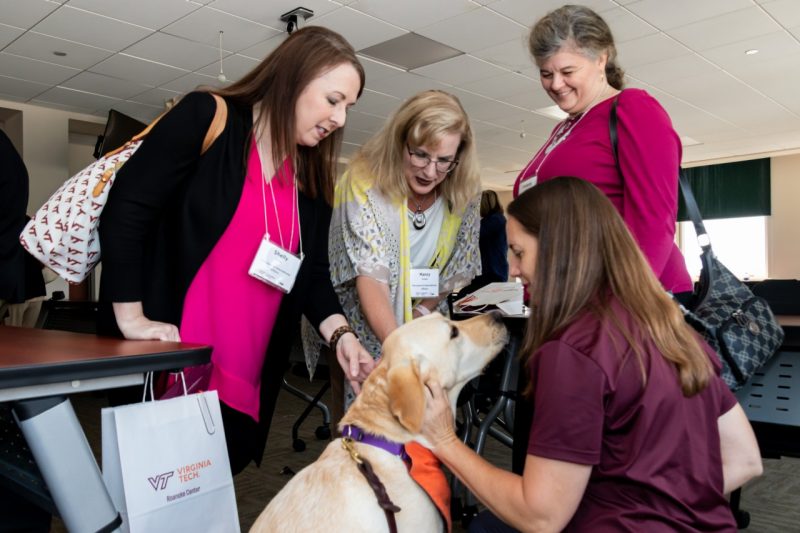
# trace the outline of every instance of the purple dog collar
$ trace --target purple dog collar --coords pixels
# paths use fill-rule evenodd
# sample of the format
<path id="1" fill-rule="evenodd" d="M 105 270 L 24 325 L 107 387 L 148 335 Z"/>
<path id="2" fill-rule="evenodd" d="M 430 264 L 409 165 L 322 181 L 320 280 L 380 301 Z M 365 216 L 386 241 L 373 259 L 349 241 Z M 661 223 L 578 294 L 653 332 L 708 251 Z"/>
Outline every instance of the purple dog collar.
<path id="1" fill-rule="evenodd" d="M 342 436 L 351 438 L 354 442 L 359 442 L 373 446 L 384 450 L 403 459 L 409 466 L 411 462 L 410 456 L 406 453 L 404 444 L 391 441 L 381 437 L 367 433 L 356 426 L 350 425 L 344 425 L 342 432 Z"/>

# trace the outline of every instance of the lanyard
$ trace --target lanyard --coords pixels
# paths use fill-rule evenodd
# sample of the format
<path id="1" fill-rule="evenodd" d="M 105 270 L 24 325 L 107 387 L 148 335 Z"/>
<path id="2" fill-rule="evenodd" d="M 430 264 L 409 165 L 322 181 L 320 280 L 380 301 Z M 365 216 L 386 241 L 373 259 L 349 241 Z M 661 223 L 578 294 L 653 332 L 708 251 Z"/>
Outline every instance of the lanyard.
<path id="1" fill-rule="evenodd" d="M 284 243 L 282 229 L 273 187 L 272 179 L 269 180 L 269 184 L 274 212 L 278 227 L 278 236 L 281 248 L 288 251 L 291 246 L 293 239 L 296 223 L 299 218 L 299 203 L 297 182 L 295 176 L 292 176 L 293 194 L 290 237 L 288 243 Z M 268 180 L 264 170 L 264 159 L 261 148 L 260 143 L 257 143 L 257 151 L 261 167 L 262 180 L 261 181 L 263 210 L 264 214 L 265 229 L 265 233 L 269 235 L 266 199 L 264 182 Z M 302 232 L 299 232 L 299 258 L 303 258 Z"/>

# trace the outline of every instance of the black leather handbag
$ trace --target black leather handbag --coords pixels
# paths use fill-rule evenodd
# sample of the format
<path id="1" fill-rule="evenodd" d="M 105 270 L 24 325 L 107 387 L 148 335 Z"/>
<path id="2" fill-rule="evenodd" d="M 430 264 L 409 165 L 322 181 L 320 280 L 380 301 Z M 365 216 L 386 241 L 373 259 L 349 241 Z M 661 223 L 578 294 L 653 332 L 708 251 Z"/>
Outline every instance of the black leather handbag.
<path id="1" fill-rule="evenodd" d="M 777 350 L 784 340 L 784 333 L 766 301 L 757 296 L 719 261 L 713 251 L 695 199 L 687 179 L 681 171 L 680 178 L 680 188 L 701 249 L 701 272 L 690 308 L 682 307 L 687 322 L 703 336 L 719 355 L 723 365 L 722 377 L 732 390 L 739 389 Z M 617 103 L 616 97 L 611 108 L 609 127 L 612 148 L 619 174 L 623 176 L 619 165 L 616 109 Z"/>

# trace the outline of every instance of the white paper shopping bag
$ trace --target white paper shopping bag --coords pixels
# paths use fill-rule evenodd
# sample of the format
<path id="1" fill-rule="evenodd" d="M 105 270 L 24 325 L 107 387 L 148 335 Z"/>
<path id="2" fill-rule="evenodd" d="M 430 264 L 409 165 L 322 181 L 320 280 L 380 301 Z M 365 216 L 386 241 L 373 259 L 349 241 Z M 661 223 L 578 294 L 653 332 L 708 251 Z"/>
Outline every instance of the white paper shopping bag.
<path id="1" fill-rule="evenodd" d="M 217 392 L 210 391 L 175 398 L 102 409 L 102 451 L 103 477 L 114 502 L 123 517 L 123 530 L 133 532 L 239 532 L 238 516 Z"/>

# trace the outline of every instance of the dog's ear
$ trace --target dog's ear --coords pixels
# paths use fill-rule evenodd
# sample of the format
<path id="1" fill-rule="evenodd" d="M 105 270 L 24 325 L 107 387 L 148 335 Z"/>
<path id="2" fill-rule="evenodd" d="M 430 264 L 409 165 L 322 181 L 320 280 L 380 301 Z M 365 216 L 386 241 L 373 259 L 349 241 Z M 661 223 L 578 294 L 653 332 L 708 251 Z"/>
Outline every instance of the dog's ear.
<path id="1" fill-rule="evenodd" d="M 412 359 L 405 359 L 390 368 L 387 375 L 388 385 L 389 406 L 392 413 L 407 430 L 412 433 L 418 433 L 421 429 L 425 406 L 425 399 L 424 386 L 421 379 L 418 367 Z"/>

